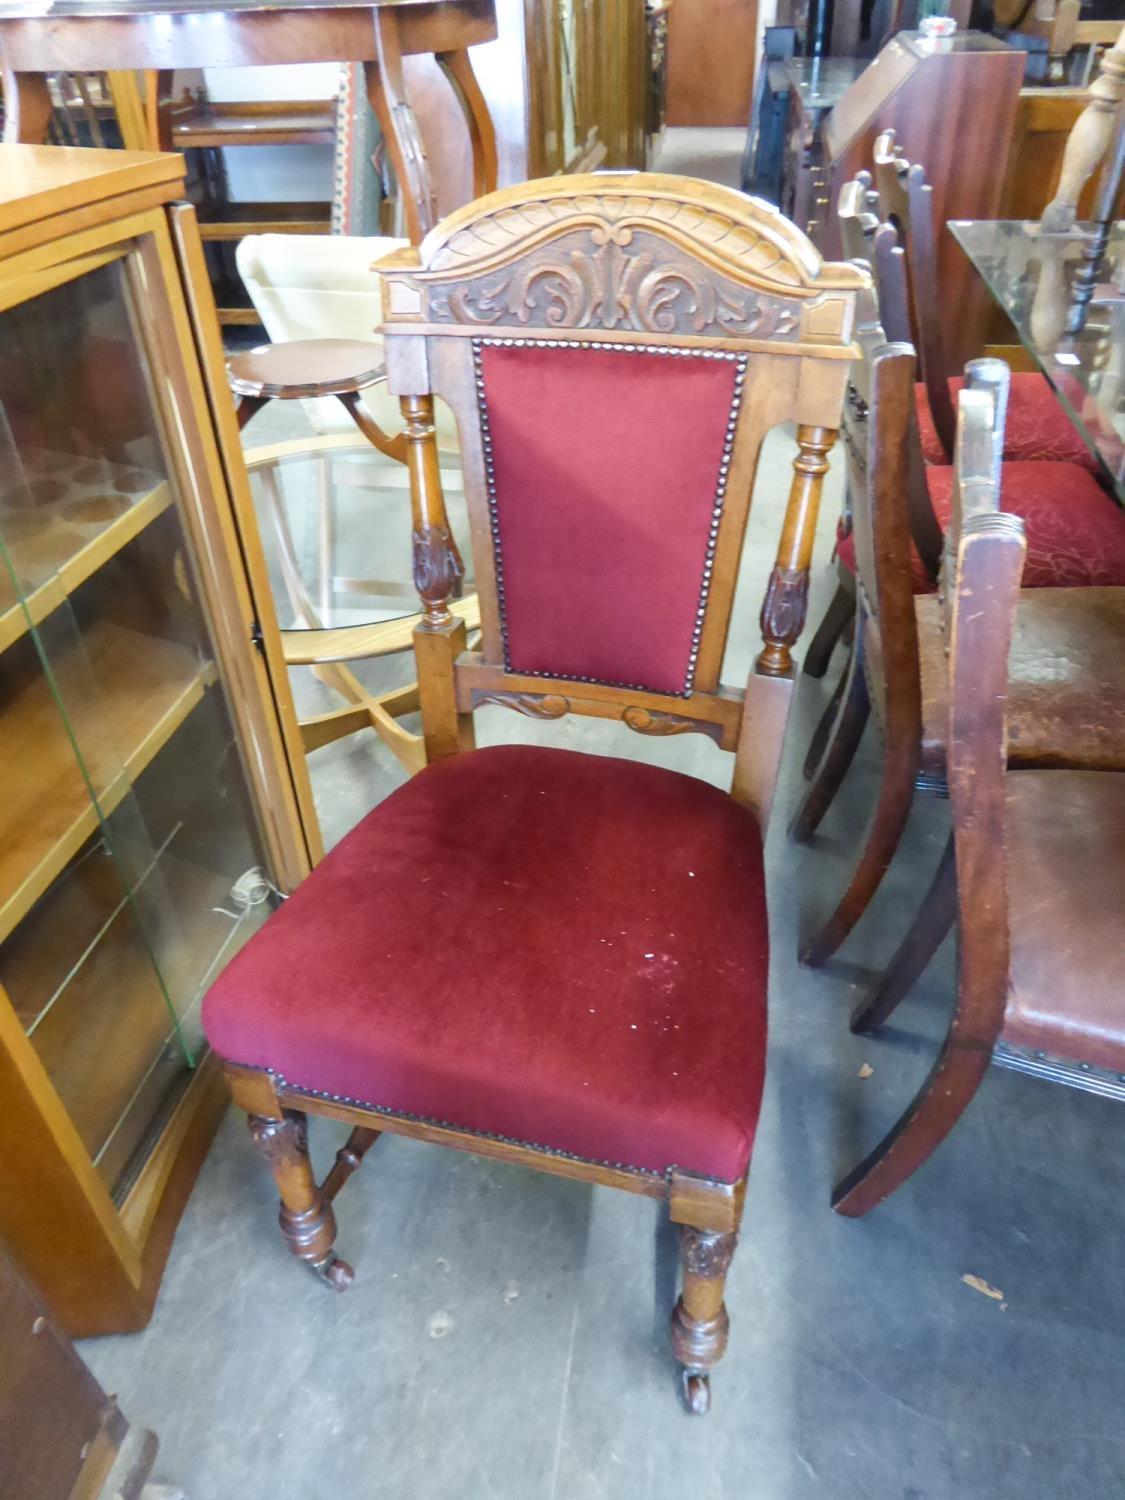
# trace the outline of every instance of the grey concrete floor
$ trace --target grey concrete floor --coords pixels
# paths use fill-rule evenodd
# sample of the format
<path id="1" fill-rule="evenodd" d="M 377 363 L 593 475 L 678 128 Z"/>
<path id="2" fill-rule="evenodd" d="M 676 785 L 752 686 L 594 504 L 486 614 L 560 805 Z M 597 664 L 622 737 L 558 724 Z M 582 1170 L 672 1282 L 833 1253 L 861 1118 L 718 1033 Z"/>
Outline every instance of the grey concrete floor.
<path id="1" fill-rule="evenodd" d="M 862 1222 L 839 1220 L 827 1207 L 832 1181 L 893 1121 L 927 1072 L 949 1012 L 954 956 L 948 943 L 883 1040 L 860 1042 L 846 1030 L 853 998 L 893 951 L 945 840 L 945 806 L 922 799 L 886 885 L 841 955 L 818 974 L 797 967 L 797 935 L 841 890 L 874 793 L 879 748 L 871 739 L 812 847 L 798 850 L 785 837 L 807 738 L 832 684 L 801 680 L 767 852 L 773 952 L 768 1080 L 741 1244 L 730 1275 L 731 1349 L 714 1376 L 714 1411 L 703 1421 L 681 1413 L 665 1330 L 674 1295 L 675 1245 L 657 1204 L 402 1140 L 383 1139 L 338 1202 L 341 1250 L 358 1272 L 346 1297 L 326 1292 L 289 1257 L 277 1233 L 273 1187 L 238 1118 L 227 1118 L 182 1221 L 152 1325 L 142 1335 L 85 1342 L 81 1353 L 132 1418 L 161 1436 L 158 1477 L 184 1485 L 190 1500 L 563 1500 L 1060 1500 L 1125 1494 L 1125 1434 L 1120 1417 L 1125 1348 L 1125 1281 L 1111 1269 L 1125 1234 L 1125 1152 L 1113 1103 L 994 1070 L 949 1142 L 900 1193 Z M 537 740 L 647 757 L 722 782 L 730 760 L 699 736 L 661 744 L 588 720 L 543 726 L 495 708 L 477 716 L 480 741 Z M 779 430 L 762 460 L 726 679 L 744 676 L 757 636 L 756 613 L 787 488 L 791 435 Z M 370 735 L 325 748 L 311 759 L 319 802 L 330 840 L 403 778 L 387 751 Z M 831 591 L 831 533 L 840 498 L 839 465 L 825 489 L 810 620 L 815 623 Z M 314 1121 L 313 1154 L 325 1165 L 343 1132 Z M 976 1276 L 1004 1294 L 993 1299 L 967 1285 Z"/>

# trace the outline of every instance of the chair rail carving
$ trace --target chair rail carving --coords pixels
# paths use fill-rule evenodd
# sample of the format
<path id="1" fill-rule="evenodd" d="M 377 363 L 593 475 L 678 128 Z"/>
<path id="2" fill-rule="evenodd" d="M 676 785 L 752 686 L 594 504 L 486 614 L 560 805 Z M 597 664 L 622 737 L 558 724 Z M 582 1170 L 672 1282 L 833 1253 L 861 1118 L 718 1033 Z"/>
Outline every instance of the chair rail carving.
<path id="1" fill-rule="evenodd" d="M 515 207 L 492 204 L 482 212 L 474 205 L 451 216 L 422 246 L 422 262 L 432 272 L 476 272 L 528 253 L 547 240 L 556 241 L 569 227 L 586 229 L 596 245 L 614 239 L 623 244 L 634 229 L 659 225 L 662 237 L 694 253 L 707 248 L 714 263 L 728 267 L 738 281 L 753 280 L 764 288 L 801 287 L 813 284 L 821 267 L 808 242 L 793 235 L 791 226 L 770 205 L 729 196 L 742 212 L 721 212 L 711 204 L 683 202 L 682 178 L 677 181 L 676 196 L 667 199 L 601 178 L 589 195 L 551 181 L 543 183 L 543 196 Z"/>
<path id="2" fill-rule="evenodd" d="M 595 713 L 600 717 L 615 718 L 632 730 L 641 734 L 661 737 L 695 732 L 705 734 L 721 746 L 724 740 L 724 725 L 717 721 L 674 714 L 633 703 L 607 712 L 605 703 L 573 698 L 559 694 L 538 694 L 526 692 L 482 689 L 473 689 L 471 696 L 473 710 L 488 705 L 501 706 L 538 720 L 555 720 L 572 713 Z"/>
<path id="3" fill-rule="evenodd" d="M 710 721 L 690 718 L 658 710 L 650 710 L 637 705 L 628 705 L 621 714 L 621 721 L 633 731 L 645 735 L 662 737 L 693 732 L 704 733 L 721 744 L 724 730 L 720 724 Z"/>
<path id="4" fill-rule="evenodd" d="M 717 335 L 742 334 L 764 338 L 796 338 L 799 321 L 797 308 L 790 302 L 740 287 L 726 278 L 708 274 L 696 261 L 660 242 L 656 236 L 620 225 L 567 235 L 500 276 L 480 276 L 432 291 L 428 302 L 431 321 L 488 324 L 513 321 L 527 327 L 625 329 L 656 334 L 680 332 Z"/>
<path id="5" fill-rule="evenodd" d="M 806 238 L 769 205 L 715 185 L 650 174 L 550 179 L 494 194 L 452 215 L 428 235 L 417 251 L 396 252 L 378 265 L 385 281 L 385 319 L 388 334 L 418 323 L 549 329 L 625 331 L 644 335 L 736 338 L 848 347 L 855 291 L 869 284 L 865 271 L 853 263 L 824 263 Z"/>
<path id="6" fill-rule="evenodd" d="M 506 707 L 529 717 L 542 720 L 555 720 L 565 716 L 571 712 L 571 703 L 566 697 L 554 694 L 542 695 L 514 692 L 497 691 L 493 692 L 473 692 L 473 708 L 489 705 Z"/>

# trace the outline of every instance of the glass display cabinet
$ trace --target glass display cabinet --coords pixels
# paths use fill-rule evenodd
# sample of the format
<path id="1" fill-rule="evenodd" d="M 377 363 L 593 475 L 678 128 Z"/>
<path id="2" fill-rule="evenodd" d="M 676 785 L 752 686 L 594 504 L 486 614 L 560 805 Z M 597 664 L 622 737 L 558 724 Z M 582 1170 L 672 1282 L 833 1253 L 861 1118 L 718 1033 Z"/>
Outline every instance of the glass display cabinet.
<path id="1" fill-rule="evenodd" d="M 277 636 L 257 546 L 221 364 L 214 314 L 191 209 L 176 205 L 184 165 L 179 157 L 13 146 L 0 148 L 0 887 L 0 1231 L 70 1333 L 124 1331 L 147 1322 L 173 1229 L 226 1099 L 202 1043 L 198 1009 L 207 984 L 314 859 L 303 818 L 304 756 L 278 675 Z"/>

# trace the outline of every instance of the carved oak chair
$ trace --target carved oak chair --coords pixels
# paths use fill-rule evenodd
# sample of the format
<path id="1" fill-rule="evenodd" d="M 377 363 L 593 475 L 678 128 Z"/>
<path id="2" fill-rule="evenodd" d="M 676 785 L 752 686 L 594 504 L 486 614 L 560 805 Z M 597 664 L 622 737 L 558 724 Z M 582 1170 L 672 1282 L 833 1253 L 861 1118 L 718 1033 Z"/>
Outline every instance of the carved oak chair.
<path id="1" fill-rule="evenodd" d="M 932 187 L 926 180 L 924 166 L 910 163 L 897 152 L 893 129 L 877 137 L 874 147 L 875 176 L 882 218 L 897 228 L 909 265 L 911 335 L 918 351 L 921 379 L 917 388 L 917 406 L 924 458 L 932 465 L 951 464 L 956 425 L 955 402 L 963 377 L 948 377 L 941 314 L 943 303 L 937 265 L 937 238 Z M 1012 377 L 1004 459 L 1018 461 L 1044 460 L 1079 464 L 1097 474 L 1099 464 L 1067 416 L 1044 376 L 1037 372 L 1016 372 Z"/>
<path id="2" fill-rule="evenodd" d="M 938 595 L 916 593 L 911 573 L 910 491 L 917 466 L 913 463 L 912 348 L 899 342 L 871 351 L 871 334 L 861 335 L 866 351 L 867 401 L 861 417 L 849 410 L 845 430 L 853 504 L 851 546 L 856 560 L 857 612 L 852 647 L 838 694 L 826 711 L 810 748 L 810 786 L 790 825 L 793 838 L 808 841 L 839 790 L 873 712 L 885 747 L 875 807 L 851 877 L 833 912 L 801 947 L 802 962 L 819 967 L 839 947 L 867 908 L 898 848 L 916 790 L 945 794 L 947 753 L 944 659 Z M 1013 768 L 1054 766 L 1125 771 L 1125 588 L 1023 589 L 1012 661 L 1010 758 Z M 889 1003 L 924 967 L 949 928 L 948 871 L 943 862 L 935 888 L 924 903 L 910 938 L 910 948 L 880 981 L 877 1005 Z M 1009 372 L 1001 360 L 977 360 L 966 366 L 967 386 L 988 396 L 994 472 L 1003 476 L 1012 467 L 999 462 Z"/>
<path id="3" fill-rule="evenodd" d="M 230 965 L 206 998 L 203 1023 L 279 1183 L 282 1228 L 291 1251 L 340 1288 L 352 1273 L 335 1255 L 332 1197 L 380 1132 L 390 1131 L 665 1200 L 681 1230 L 683 1288 L 671 1325 L 690 1410 L 707 1409 L 710 1371 L 727 1344 L 724 1279 L 736 1242 L 763 1079 L 768 932 L 760 845 L 793 683 L 792 649 L 802 626 L 817 502 L 846 387 L 860 268 L 823 263 L 806 238 L 766 204 L 688 178 L 618 174 L 547 179 L 490 195 L 449 217 L 421 245 L 382 261 L 388 380 L 403 402 L 414 511 L 415 581 L 425 609 L 415 639 L 428 766 L 354 828 Z M 734 756 L 732 794 L 652 765 L 543 747 L 473 748 L 473 711 L 488 704 L 551 720 L 573 713 L 618 721 L 643 734 L 703 733 Z M 798 423 L 794 478 L 761 619 L 764 643 L 743 692 L 720 685 L 720 670 L 755 469 L 764 433 L 789 420 Z M 453 407 L 460 429 L 483 637 L 475 652 L 449 606 L 463 567 L 449 535 L 432 421 L 435 395 Z M 315 1183 L 304 1136 L 307 1112 L 347 1121 L 356 1129 L 324 1183 Z"/>
<path id="4" fill-rule="evenodd" d="M 1125 773 L 1049 769 L 1012 773 L 1015 684 L 1009 661 L 1010 643 L 1029 594 L 1019 591 L 1024 549 L 1020 518 L 1000 512 L 993 460 L 991 399 L 985 392 L 959 392 L 958 488 L 940 608 L 947 712 L 947 765 L 955 854 L 949 861 L 959 934 L 956 998 L 947 1036 L 927 1081 L 888 1135 L 837 1187 L 832 1204 L 842 1215 L 861 1216 L 898 1188 L 944 1140 L 976 1093 L 990 1062 L 1119 1098 L 1125 1091 L 1125 1036 L 1120 1001 L 1120 894 L 1125 885 Z"/>

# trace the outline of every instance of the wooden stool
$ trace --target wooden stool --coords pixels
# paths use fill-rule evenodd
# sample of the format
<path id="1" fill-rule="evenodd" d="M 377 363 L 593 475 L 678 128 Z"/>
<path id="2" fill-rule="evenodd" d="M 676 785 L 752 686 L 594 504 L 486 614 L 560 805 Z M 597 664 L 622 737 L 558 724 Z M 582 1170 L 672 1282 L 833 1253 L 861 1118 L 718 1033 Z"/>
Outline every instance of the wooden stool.
<path id="1" fill-rule="evenodd" d="M 230 388 L 238 399 L 237 412 L 240 431 L 269 400 L 336 397 L 368 441 L 381 452 L 405 464 L 406 458 L 405 435 L 388 436 L 361 403 L 360 393 L 386 380 L 385 368 L 372 362 L 377 349 L 369 340 L 309 339 L 262 345 L 230 358 L 227 365 Z"/>

